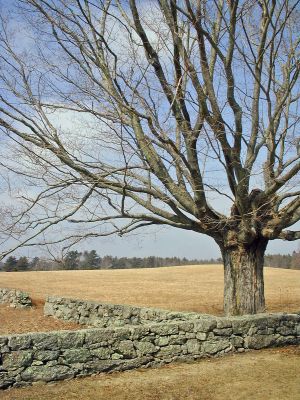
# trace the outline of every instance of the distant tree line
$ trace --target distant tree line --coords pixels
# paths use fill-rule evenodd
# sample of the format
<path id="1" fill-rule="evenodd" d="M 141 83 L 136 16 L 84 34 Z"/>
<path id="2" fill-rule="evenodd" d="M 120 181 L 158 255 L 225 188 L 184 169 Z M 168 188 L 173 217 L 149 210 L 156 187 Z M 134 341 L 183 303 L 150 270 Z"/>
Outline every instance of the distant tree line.
<path id="1" fill-rule="evenodd" d="M 296 269 L 300 269 L 300 251 L 295 251 L 291 254 L 288 254 L 284 255 L 280 254 L 266 255 L 265 258 L 265 266 L 267 266 L 277 268 Z"/>
<path id="2" fill-rule="evenodd" d="M 175 257 L 165 257 L 167 258 L 151 256 L 142 258 L 138 257 L 115 257 L 108 255 L 100 257 L 95 250 L 80 252 L 75 250 L 67 253 L 63 260 L 57 261 L 36 257 L 31 260 L 23 256 L 19 258 L 12 256 L 8 257 L 5 262 L 0 264 L 0 270 L 8 272 L 15 271 L 57 270 L 85 270 L 90 269 L 94 270 L 101 269 L 118 269 L 141 268 L 152 268 L 173 266 L 180 265 L 207 264 L 217 264 L 222 262 L 221 258 L 215 259 L 211 258 L 206 260 L 191 259 Z"/>
<path id="3" fill-rule="evenodd" d="M 19 258 L 13 257 L 15 256 L 9 256 L 4 263 L 1 263 L 1 269 L 8 272 L 15 271 L 27 271 L 31 269 L 31 263 L 28 259 L 27 257 L 23 256 Z"/>
<path id="4" fill-rule="evenodd" d="M 100 257 L 95 250 L 80 252 L 76 250 L 67 253 L 63 260 L 57 261 L 49 260 L 44 258 L 36 257 L 30 260 L 23 255 L 19 258 L 12 256 L 8 257 L 4 263 L 0 263 L 0 270 L 8 272 L 18 271 L 57 270 L 80 270 L 117 269 L 144 268 L 151 268 L 166 267 L 184 265 L 218 264 L 222 263 L 221 258 L 201 259 L 203 260 L 174 257 L 161 257 L 151 256 L 142 258 L 138 257 L 115 257 L 108 255 Z M 300 269 L 300 252 L 295 251 L 291 254 L 286 255 L 278 254 L 265 256 L 265 266 L 279 268 Z"/>

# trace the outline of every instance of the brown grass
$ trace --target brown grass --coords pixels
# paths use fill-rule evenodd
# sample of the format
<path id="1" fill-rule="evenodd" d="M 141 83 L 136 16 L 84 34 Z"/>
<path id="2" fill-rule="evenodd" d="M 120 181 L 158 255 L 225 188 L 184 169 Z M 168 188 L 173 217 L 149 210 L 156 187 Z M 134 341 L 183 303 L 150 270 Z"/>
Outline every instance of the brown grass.
<path id="1" fill-rule="evenodd" d="M 215 314 L 218 315 L 222 314 L 223 281 L 223 271 L 221 265 L 211 265 L 207 266 L 186 266 L 154 269 L 85 271 L 32 272 L 20 273 L 0 273 L 0 287 L 7 287 L 25 290 L 38 302 L 45 298 L 47 294 L 59 295 L 103 302 L 119 303 L 163 308 L 171 310 L 181 310 Z M 289 270 L 265 268 L 265 286 L 267 311 L 300 311 L 300 270 Z"/>
<path id="2" fill-rule="evenodd" d="M 1 400 L 96 400 L 100 399 L 127 400 L 254 400 L 300 400 L 300 347 L 290 347 L 285 349 L 272 349 L 241 354 L 235 354 L 218 359 L 207 359 L 188 364 L 177 363 L 156 369 L 130 371 L 62 382 L 55 384 L 9 390 L 1 393 Z"/>
<path id="3" fill-rule="evenodd" d="M 0 319 L 1 323 L 0 328 L 0 335 L 12 334 L 13 333 L 22 333 L 42 331 L 44 332 L 48 331 L 65 330 L 76 330 L 81 329 L 84 327 L 74 323 L 70 323 L 59 320 L 53 318 L 45 317 L 43 311 L 43 305 L 36 306 L 32 309 L 18 309 L 12 308 L 6 305 L 0 305 Z"/>

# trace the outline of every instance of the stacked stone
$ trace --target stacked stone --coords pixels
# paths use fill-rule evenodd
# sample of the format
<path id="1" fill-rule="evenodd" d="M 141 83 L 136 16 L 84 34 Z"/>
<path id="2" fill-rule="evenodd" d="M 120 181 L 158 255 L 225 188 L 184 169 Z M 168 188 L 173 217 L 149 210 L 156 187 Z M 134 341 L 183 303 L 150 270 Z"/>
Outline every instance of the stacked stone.
<path id="1" fill-rule="evenodd" d="M 96 373 L 126 370 L 135 368 L 156 366 L 176 361 L 189 361 L 203 357 L 213 357 L 222 355 L 229 352 L 293 344 L 300 344 L 300 314 L 260 314 L 262 315 L 227 318 L 198 315 L 198 319 L 194 319 L 183 321 L 169 321 L 160 323 L 101 329 L 97 328 L 74 331 L 69 331 L 42 333 L 33 333 L 0 337 L 0 388 L 23 386 L 39 381 L 47 382 L 89 375 Z"/>
<path id="2" fill-rule="evenodd" d="M 179 312 L 172 312 L 165 310 L 150 308 L 137 307 L 128 305 L 119 305 L 104 303 L 99 303 L 59 297 L 49 296 L 46 300 L 44 308 L 44 315 L 50 316 L 70 322 L 73 322 L 85 325 L 100 327 L 111 327 L 131 325 L 147 324 L 153 322 L 161 322 L 173 320 L 182 321 L 199 318 L 199 314 L 195 313 Z"/>
<path id="3" fill-rule="evenodd" d="M 0 288 L 0 303 L 8 304 L 12 307 L 19 308 L 25 308 L 30 307 L 32 306 L 32 302 L 30 297 L 29 297 L 28 293 L 20 291 L 20 290 L 4 288 Z"/>

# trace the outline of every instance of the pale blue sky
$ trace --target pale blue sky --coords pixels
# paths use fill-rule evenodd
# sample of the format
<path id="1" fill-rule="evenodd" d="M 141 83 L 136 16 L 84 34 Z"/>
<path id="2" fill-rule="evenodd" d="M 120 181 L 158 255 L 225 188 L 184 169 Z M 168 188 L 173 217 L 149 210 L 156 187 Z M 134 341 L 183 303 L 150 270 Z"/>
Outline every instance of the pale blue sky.
<path id="1" fill-rule="evenodd" d="M 81 251 L 95 249 L 100 256 L 109 255 L 117 256 L 138 257 L 154 256 L 169 257 L 177 256 L 182 258 L 185 257 L 191 259 L 207 259 L 220 257 L 220 252 L 218 247 L 212 239 L 205 235 L 193 232 L 169 227 L 163 228 L 154 228 L 137 232 L 135 235 L 122 237 L 114 236 L 107 238 L 97 238 L 73 248 Z M 276 240 L 269 243 L 266 253 L 271 254 L 281 253 L 284 254 L 291 253 L 295 250 L 300 251 L 300 242 L 285 242 L 281 240 Z M 34 255 L 41 255 L 46 256 L 47 254 L 36 248 L 21 249 L 15 253 L 20 254 L 30 257 L 34 257 Z"/>
<path id="2" fill-rule="evenodd" d="M 218 247 L 213 240 L 206 236 L 198 233 L 171 228 L 157 228 L 149 230 L 139 231 L 133 236 L 125 237 L 115 237 L 95 239 L 86 244 L 82 243 L 78 248 L 79 250 L 84 249 L 96 249 L 99 255 L 111 254 L 117 256 L 128 256 L 128 257 L 153 255 L 166 257 L 173 256 L 202 259 L 219 257 L 220 253 Z M 279 240 L 270 242 L 268 246 L 267 253 L 290 253 L 294 250 L 300 250 L 299 242 L 286 242 Z M 18 252 L 32 257 L 37 250 L 33 249 L 25 249 Z M 10 7 L 14 0 L 0 0 L 0 5 L 4 7 Z M 223 206 L 223 202 L 219 202 L 216 206 Z"/>
<path id="3" fill-rule="evenodd" d="M 117 256 L 122 256 L 135 257 L 152 255 L 166 257 L 173 256 L 202 259 L 215 258 L 220 256 L 219 248 L 212 239 L 207 236 L 198 233 L 172 228 L 166 228 L 154 233 L 142 234 L 126 238 L 112 237 L 108 239 L 104 239 L 100 238 L 84 246 L 90 249 L 95 248 L 100 255 L 109 254 Z M 293 242 L 285 242 L 281 240 L 276 240 L 269 243 L 266 253 L 290 253 L 294 250 L 300 250 L 299 245 L 299 241 Z"/>

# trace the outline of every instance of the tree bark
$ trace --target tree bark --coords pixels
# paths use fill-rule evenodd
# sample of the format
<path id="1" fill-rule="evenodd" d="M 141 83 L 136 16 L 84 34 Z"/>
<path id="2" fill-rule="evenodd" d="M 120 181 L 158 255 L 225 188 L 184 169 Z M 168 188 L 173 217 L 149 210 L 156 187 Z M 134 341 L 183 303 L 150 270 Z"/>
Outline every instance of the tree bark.
<path id="1" fill-rule="evenodd" d="M 264 284 L 263 270 L 264 260 L 264 255 L 267 245 L 267 241 L 263 239 L 258 239 L 248 246 L 241 244 L 234 247 L 222 249 L 222 253 L 224 265 L 224 311 L 226 315 L 236 315 L 253 314 L 265 311 Z"/>

